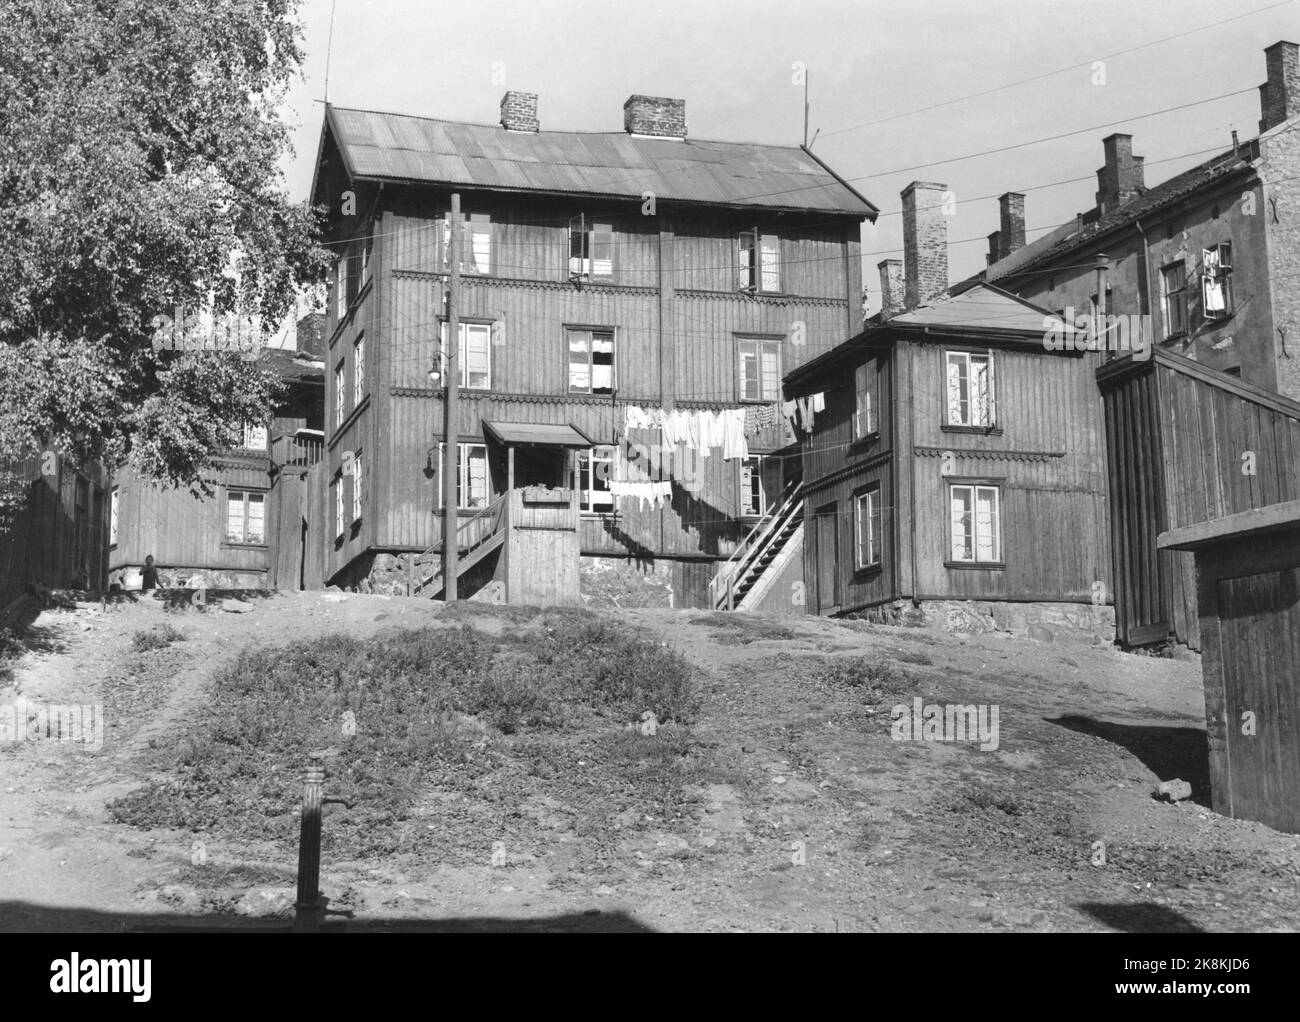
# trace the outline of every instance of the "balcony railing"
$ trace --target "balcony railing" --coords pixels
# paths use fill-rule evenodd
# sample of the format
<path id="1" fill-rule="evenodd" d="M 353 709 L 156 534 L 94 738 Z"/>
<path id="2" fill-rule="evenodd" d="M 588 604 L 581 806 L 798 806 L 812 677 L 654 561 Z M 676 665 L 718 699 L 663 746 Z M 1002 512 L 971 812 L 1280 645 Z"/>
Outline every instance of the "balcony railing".
<path id="1" fill-rule="evenodd" d="M 274 464 L 281 467 L 310 467 L 322 460 L 324 453 L 324 437 L 309 435 L 290 435 L 276 436 L 272 442 L 271 458 Z"/>

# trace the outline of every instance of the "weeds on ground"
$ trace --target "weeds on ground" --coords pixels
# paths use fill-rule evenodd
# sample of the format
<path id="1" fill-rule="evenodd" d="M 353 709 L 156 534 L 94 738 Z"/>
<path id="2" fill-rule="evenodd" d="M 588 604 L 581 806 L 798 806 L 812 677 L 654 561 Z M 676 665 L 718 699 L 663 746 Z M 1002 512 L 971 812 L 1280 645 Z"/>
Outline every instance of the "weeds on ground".
<path id="1" fill-rule="evenodd" d="M 185 633 L 175 628 L 170 623 L 166 623 L 161 626 L 150 630 L 142 630 L 136 631 L 133 637 L 131 647 L 134 652 L 145 652 L 165 648 L 175 641 L 183 641 L 186 637 Z"/>

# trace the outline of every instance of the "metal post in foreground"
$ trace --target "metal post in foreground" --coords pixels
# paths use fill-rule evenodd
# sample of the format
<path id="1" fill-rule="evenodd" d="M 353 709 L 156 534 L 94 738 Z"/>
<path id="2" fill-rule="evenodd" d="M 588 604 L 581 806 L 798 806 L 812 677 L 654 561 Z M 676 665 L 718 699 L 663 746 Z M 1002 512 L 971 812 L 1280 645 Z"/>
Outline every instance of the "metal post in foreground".
<path id="1" fill-rule="evenodd" d="M 295 910 L 294 932 L 319 932 L 322 912 L 319 884 L 320 871 L 322 790 L 325 773 L 324 765 L 315 761 L 306 768 L 302 803 L 297 895 Z"/>

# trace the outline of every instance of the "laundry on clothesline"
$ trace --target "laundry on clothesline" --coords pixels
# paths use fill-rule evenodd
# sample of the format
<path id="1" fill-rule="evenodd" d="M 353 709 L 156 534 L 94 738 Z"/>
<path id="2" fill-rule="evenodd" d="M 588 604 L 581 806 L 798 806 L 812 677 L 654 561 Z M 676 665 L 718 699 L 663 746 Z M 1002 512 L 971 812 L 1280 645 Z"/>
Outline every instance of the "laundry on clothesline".
<path id="1" fill-rule="evenodd" d="M 647 503 L 652 509 L 671 502 L 671 481 L 648 481 L 626 482 L 611 480 L 609 490 L 616 501 L 636 501 L 640 509 L 645 510 Z"/>

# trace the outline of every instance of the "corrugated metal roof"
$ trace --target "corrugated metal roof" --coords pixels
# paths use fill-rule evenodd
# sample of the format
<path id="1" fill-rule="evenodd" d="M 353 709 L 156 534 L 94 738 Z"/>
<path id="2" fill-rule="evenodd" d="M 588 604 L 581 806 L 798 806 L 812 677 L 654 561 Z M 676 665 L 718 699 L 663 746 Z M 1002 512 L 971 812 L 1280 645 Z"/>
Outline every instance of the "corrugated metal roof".
<path id="1" fill-rule="evenodd" d="M 1041 335 L 1046 328 L 1045 317 L 1051 316 L 1049 312 L 1000 290 L 981 283 L 959 293 L 938 298 L 931 303 L 893 317 L 885 321 L 885 325 L 895 327 L 929 327 L 949 329 L 1004 330 Z"/>
<path id="2" fill-rule="evenodd" d="M 509 422 L 489 422 L 484 420 L 483 425 L 500 443 L 508 445 L 519 445 L 528 444 L 566 447 L 585 448 L 593 446 L 593 441 L 571 425 Z"/>
<path id="3" fill-rule="evenodd" d="M 326 120 L 353 177 L 425 182 L 471 187 L 640 198 L 645 191 L 653 192 L 658 200 L 842 213 L 875 219 L 877 208 L 800 147 L 638 137 L 626 133 L 514 132 L 497 127 L 329 106 Z"/>

